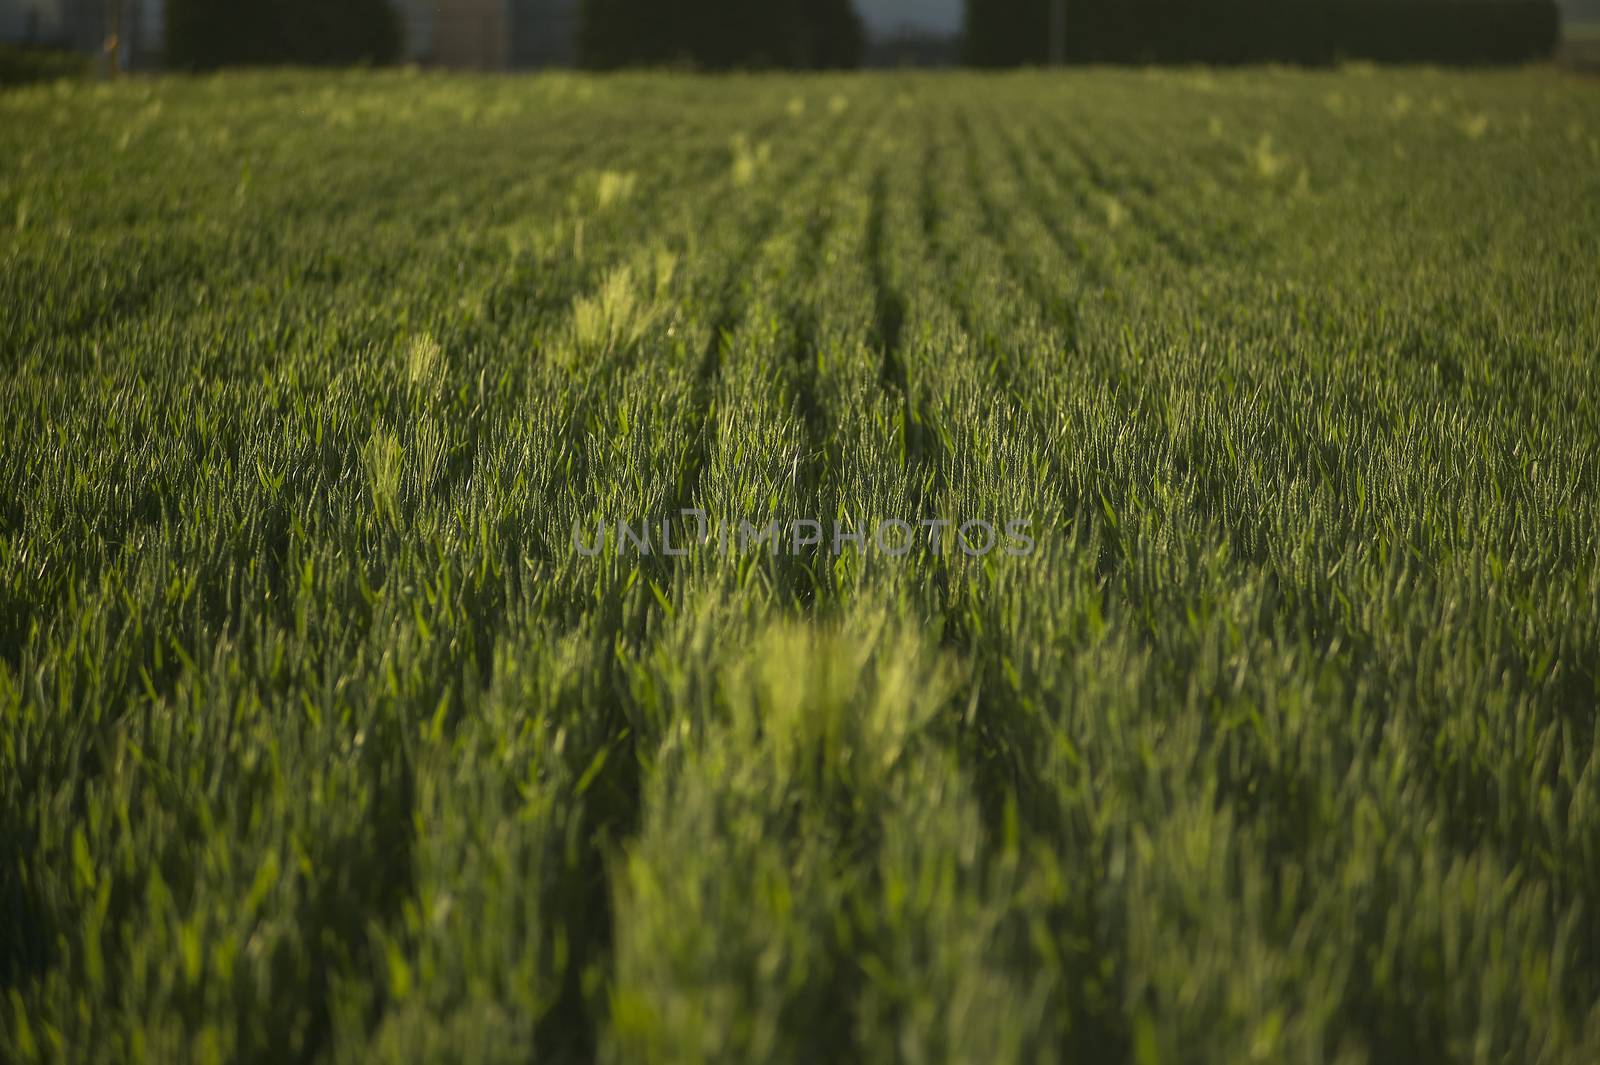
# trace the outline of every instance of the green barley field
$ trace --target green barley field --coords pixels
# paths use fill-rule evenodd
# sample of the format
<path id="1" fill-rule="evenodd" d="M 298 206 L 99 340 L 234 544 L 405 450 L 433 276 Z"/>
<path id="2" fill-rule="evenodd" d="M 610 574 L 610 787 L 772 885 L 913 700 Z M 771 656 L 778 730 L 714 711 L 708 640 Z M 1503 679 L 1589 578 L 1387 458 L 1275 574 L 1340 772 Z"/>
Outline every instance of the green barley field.
<path id="1" fill-rule="evenodd" d="M 1594 1063 L 1600 1043 L 1600 82 L 1550 68 L 1491 73 L 1355 68 L 839 76 L 249 74 L 23 88 L 0 95 L 0 1053 L 7 1062 L 675 1062 Z"/>

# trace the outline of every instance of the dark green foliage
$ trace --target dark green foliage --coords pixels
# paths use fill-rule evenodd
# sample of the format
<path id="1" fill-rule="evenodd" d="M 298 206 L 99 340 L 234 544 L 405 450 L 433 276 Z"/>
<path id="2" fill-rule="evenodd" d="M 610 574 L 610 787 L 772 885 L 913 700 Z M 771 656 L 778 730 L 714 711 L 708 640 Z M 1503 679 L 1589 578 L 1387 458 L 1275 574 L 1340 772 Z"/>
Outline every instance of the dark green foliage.
<path id="1" fill-rule="evenodd" d="M 1050 55 L 1050 0 L 966 0 L 964 29 L 966 58 L 972 65 L 999 67 L 1044 63 Z"/>
<path id="2" fill-rule="evenodd" d="M 208 69 L 237 65 L 338 65 L 393 62 L 401 54 L 403 27 L 391 0 L 168 0 L 165 13 L 166 63 L 177 69 Z"/>
<path id="3" fill-rule="evenodd" d="M 1550 0 L 1392 0 L 1388 2 L 1336 0 L 1066 0 L 1064 55 L 1070 62 L 1262 62 L 1327 63 L 1342 59 L 1473 64 L 1523 62 L 1551 55 L 1559 37 L 1560 13 Z M 968 60 L 983 67 L 1041 63 L 1050 58 L 1050 0 L 966 0 Z"/>
<path id="4" fill-rule="evenodd" d="M 799 17 L 796 32 L 799 42 L 792 66 L 816 69 L 844 69 L 859 66 L 864 44 L 864 32 L 861 20 L 854 7 L 853 0 L 798 0 Z"/>
<path id="5" fill-rule="evenodd" d="M 0 87 L 17 86 L 36 82 L 87 77 L 93 70 L 93 62 L 81 54 L 40 48 L 25 48 L 0 44 Z"/>
<path id="6" fill-rule="evenodd" d="M 854 67 L 860 62 L 864 32 L 851 0 L 772 0 L 758 4 L 740 0 L 585 0 L 580 10 L 579 47 L 582 64 L 597 68 L 684 63 L 711 70 L 772 67 L 827 69 Z"/>

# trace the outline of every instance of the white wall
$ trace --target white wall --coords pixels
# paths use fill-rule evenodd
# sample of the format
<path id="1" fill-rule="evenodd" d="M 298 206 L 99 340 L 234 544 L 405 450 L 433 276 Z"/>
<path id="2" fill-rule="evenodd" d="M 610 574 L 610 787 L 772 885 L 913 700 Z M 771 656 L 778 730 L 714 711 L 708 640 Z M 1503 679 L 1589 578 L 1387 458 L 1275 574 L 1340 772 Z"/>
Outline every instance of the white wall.
<path id="1" fill-rule="evenodd" d="M 24 41 L 28 30 L 28 14 L 30 9 L 38 11 L 37 32 L 42 41 L 55 42 L 67 37 L 74 28 L 66 23 L 69 8 L 81 16 L 85 9 L 85 0 L 75 0 L 70 6 L 67 0 L 0 0 L 0 41 Z M 130 18 L 137 4 L 142 49 L 160 51 L 164 30 L 165 0 L 123 0 Z M 96 17 L 105 6 L 101 2 L 93 9 Z"/>
<path id="2" fill-rule="evenodd" d="M 435 0 L 395 0 L 395 6 L 400 15 L 405 35 L 405 54 L 408 59 L 421 59 L 431 54 L 434 21 L 433 16 L 439 5 Z"/>
<path id="3" fill-rule="evenodd" d="M 857 8 L 870 31 L 879 32 L 891 31 L 905 27 L 941 32 L 954 33 L 961 29 L 963 21 L 963 0 L 856 0 Z"/>
<path id="4" fill-rule="evenodd" d="M 62 0 L 0 0 L 0 40 L 11 41 L 22 41 L 27 31 L 27 13 L 30 7 L 36 8 L 39 14 L 38 25 L 40 36 L 49 39 L 60 32 Z"/>

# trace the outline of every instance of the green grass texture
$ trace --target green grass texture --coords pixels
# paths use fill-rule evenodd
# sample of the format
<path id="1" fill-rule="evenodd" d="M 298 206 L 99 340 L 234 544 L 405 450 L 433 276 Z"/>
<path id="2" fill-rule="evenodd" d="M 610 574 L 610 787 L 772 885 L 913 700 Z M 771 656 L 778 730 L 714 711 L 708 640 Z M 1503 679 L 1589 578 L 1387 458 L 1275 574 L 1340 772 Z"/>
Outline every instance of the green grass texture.
<path id="1" fill-rule="evenodd" d="M 1484 73 L 1352 66 L 1321 71 L 1193 69 L 854 76 L 266 73 L 30 86 L 0 94 L 0 1055 L 8 1062 L 681 1062 L 1586 1063 L 1600 1053 L 1600 83 L 1549 67 Z M 1032 553 L 816 545 L 782 551 L 577 552 L 572 530 L 689 510 L 733 521 L 1030 521 Z"/>

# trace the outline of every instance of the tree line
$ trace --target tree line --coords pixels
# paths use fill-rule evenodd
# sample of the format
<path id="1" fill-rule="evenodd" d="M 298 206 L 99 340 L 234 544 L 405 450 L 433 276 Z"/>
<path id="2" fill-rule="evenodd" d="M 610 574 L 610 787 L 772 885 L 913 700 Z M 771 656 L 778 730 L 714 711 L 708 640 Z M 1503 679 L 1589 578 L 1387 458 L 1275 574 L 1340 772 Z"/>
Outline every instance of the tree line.
<path id="1" fill-rule="evenodd" d="M 979 67 L 1048 63 L 1057 54 L 1066 62 L 1255 62 L 1326 63 L 1344 59 L 1454 63 L 1522 62 L 1550 55 L 1559 40 L 1560 12 L 1549 0 L 1117 0 L 966 0 L 966 59 Z"/>
<path id="2" fill-rule="evenodd" d="M 1004 66 L 1052 62 L 1333 62 L 1342 58 L 1453 63 L 1522 62 L 1551 54 L 1559 39 L 1560 14 L 1549 0 L 966 0 L 965 59 L 976 66 Z M 863 26 L 851 0 L 578 0 L 577 55 L 584 66 L 601 69 L 643 65 L 681 65 L 704 69 L 757 68 L 841 68 L 859 65 L 864 47 Z M 392 63 L 403 50 L 403 30 L 392 0 L 166 0 L 167 62 L 180 69 L 278 63 L 312 64 Z"/>
<path id="3" fill-rule="evenodd" d="M 708 69 L 748 67 L 838 68 L 858 66 L 865 43 L 862 25 L 851 0 L 579 0 L 577 48 L 582 65 L 597 68 L 679 64 Z M 166 44 L 168 64 L 181 69 L 205 69 L 233 65 L 285 63 L 311 65 L 394 62 L 403 52 L 403 27 L 392 0 L 166 0 Z"/>
<path id="4" fill-rule="evenodd" d="M 404 38 L 400 17 L 390 0 L 165 0 L 166 62 L 178 69 L 207 69 L 233 65 L 295 64 L 312 65 L 384 64 L 396 61 L 401 55 Z"/>
<path id="5" fill-rule="evenodd" d="M 707 69 L 746 67 L 776 67 L 808 69 L 853 67 L 859 64 L 864 44 L 863 26 L 851 0 L 582 0 L 580 7 L 578 50 L 582 64 L 595 68 L 682 64 Z"/>

